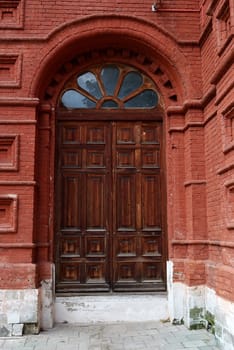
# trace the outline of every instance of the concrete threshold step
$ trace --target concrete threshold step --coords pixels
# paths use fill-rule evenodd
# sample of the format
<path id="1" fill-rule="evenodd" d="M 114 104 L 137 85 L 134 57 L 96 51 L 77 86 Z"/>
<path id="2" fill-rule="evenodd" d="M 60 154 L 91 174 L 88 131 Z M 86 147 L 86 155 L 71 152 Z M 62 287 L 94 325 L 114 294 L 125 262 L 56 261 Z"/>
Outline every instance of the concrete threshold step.
<path id="1" fill-rule="evenodd" d="M 85 324 L 96 323 L 105 323 L 109 322 L 113 323 L 117 322 L 154 321 L 165 320 L 169 318 L 167 294 L 143 295 L 129 295 L 117 294 L 119 295 L 76 296 L 56 297 L 55 304 L 55 323 L 81 323 Z"/>

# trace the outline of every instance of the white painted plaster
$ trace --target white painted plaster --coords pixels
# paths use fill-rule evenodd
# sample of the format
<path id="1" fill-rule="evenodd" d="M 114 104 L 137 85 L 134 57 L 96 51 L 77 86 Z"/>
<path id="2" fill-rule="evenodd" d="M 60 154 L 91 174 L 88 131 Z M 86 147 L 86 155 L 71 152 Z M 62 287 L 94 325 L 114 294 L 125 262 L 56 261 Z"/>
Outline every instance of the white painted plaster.
<path id="1" fill-rule="evenodd" d="M 182 283 L 173 283 L 173 262 L 168 260 L 167 265 L 167 277 L 168 299 L 168 304 L 169 314 L 171 321 L 176 320 L 180 321 L 185 318 L 184 317 L 185 295 L 186 294 L 185 285 Z"/>
<path id="2" fill-rule="evenodd" d="M 191 327 L 192 325 L 201 322 L 199 321 L 204 322 L 204 318 L 203 318 L 205 307 L 205 300 L 204 296 L 205 288 L 204 284 L 199 286 L 190 287 L 186 287 L 186 295 L 185 316 L 185 324 L 187 327 Z M 190 314 L 190 310 L 194 310 L 195 309 L 201 309 L 201 316 L 195 319 L 191 318 Z"/>
<path id="3" fill-rule="evenodd" d="M 62 297 L 57 297 L 55 304 L 55 322 L 62 323 L 62 322 L 75 323 L 86 323 L 109 322 L 132 321 L 130 322 L 139 321 L 148 321 L 164 319 L 168 319 L 169 315 L 168 308 L 167 296 L 162 294 L 162 295 L 157 294 L 155 295 L 116 295 L 94 296 Z"/>
<path id="4" fill-rule="evenodd" d="M 234 350 L 234 303 L 226 300 L 218 296 L 215 291 L 207 287 L 206 286 L 205 302 L 206 306 L 206 310 L 213 314 L 215 316 L 215 320 L 216 336 L 225 350 Z"/>
<path id="5" fill-rule="evenodd" d="M 54 297 L 53 284 L 52 280 L 44 280 L 41 282 L 40 293 L 40 325 L 42 330 L 53 328 L 54 322 Z"/>
<path id="6" fill-rule="evenodd" d="M 8 323 L 38 323 L 38 289 L 25 289 L 23 290 L 0 290 L 0 301 L 1 299 L 0 308 L 0 314 L 4 315 L 5 314 L 7 318 Z"/>
<path id="7" fill-rule="evenodd" d="M 38 324 L 39 320 L 39 294 L 37 289 L 25 289 L 23 290 L 0 290 L 0 323 L 2 326 L 0 333 L 1 336 L 4 336 L 4 329 L 8 329 L 8 334 L 5 336 L 18 335 L 22 335 L 23 329 L 24 324 Z"/>
<path id="8" fill-rule="evenodd" d="M 174 297 L 173 282 L 173 262 L 171 261 L 167 261 L 167 280 L 168 298 L 168 307 L 170 319 L 172 319 L 172 321 L 175 317 L 174 312 Z"/>
<path id="9" fill-rule="evenodd" d="M 167 264 L 167 274 L 169 279 L 168 284 L 168 298 L 170 315 L 170 319 L 179 321 L 183 320 L 184 324 L 188 327 L 191 327 L 190 310 L 196 308 L 204 308 L 205 304 L 204 295 L 204 286 L 189 287 L 183 283 L 179 282 L 173 282 L 173 262 L 169 261 Z"/>
<path id="10" fill-rule="evenodd" d="M 15 310 L 11 312 L 10 310 L 7 314 L 7 322 L 10 324 L 16 324 L 20 323 L 20 313 L 15 311 Z"/>
<path id="11" fill-rule="evenodd" d="M 218 296 L 215 291 L 209 288 L 204 285 L 193 287 L 186 286 L 185 284 L 178 282 L 173 282 L 173 262 L 167 262 L 168 286 L 168 306 L 171 320 L 179 320 L 183 319 L 186 326 L 189 327 L 195 322 L 190 316 L 190 309 L 201 308 L 205 323 L 205 314 L 208 310 L 215 317 L 215 335 L 224 350 L 234 350 L 234 303 L 226 300 Z"/>

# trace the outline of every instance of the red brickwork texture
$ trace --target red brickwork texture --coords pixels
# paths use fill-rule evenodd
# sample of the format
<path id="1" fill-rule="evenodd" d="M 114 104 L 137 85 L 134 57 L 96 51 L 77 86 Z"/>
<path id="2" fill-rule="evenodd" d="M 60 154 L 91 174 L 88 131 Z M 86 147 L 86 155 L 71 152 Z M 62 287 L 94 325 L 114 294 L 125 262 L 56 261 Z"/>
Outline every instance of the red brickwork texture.
<path id="1" fill-rule="evenodd" d="M 174 281 L 179 281 L 191 286 L 205 284 L 226 299 L 233 300 L 234 274 L 234 166 L 234 106 L 233 102 L 234 80 L 234 6 L 232 0 L 162 0 L 156 12 L 151 11 L 152 1 L 85 1 L 41 0 L 20 0 L 17 5 L 7 12 L 12 14 L 7 17 L 0 3 L 0 196 L 14 195 L 17 200 L 17 207 L 14 213 L 17 223 L 15 232 L 4 231 L 4 217 L 0 223 L 0 248 L 1 252 L 0 269 L 0 287 L 12 289 L 36 287 L 41 279 L 50 278 L 50 265 L 54 260 L 54 165 L 56 105 L 59 94 L 64 83 L 73 73 L 94 63 L 110 60 L 126 63 L 142 70 L 154 80 L 162 97 L 164 113 L 164 138 L 167 216 L 168 258 L 174 262 Z M 3 200 L 2 205 L 7 205 L 7 210 L 13 207 Z"/>

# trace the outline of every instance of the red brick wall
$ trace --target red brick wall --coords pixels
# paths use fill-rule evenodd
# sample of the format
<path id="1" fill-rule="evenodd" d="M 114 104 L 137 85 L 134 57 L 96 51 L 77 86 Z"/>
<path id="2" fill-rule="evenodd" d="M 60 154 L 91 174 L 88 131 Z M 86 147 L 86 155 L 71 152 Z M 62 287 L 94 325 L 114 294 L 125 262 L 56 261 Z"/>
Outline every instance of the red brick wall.
<path id="1" fill-rule="evenodd" d="M 7 101 L 7 95 L 1 96 L 0 119 L 0 148 L 1 152 L 0 189 L 0 206 L 2 213 L 0 224 L 0 248 L 1 252 L 0 271 L 0 288 L 5 289 L 30 288 L 35 286 L 36 277 L 34 231 L 34 212 L 35 190 L 36 185 L 35 178 L 35 140 L 36 130 L 35 109 L 33 101 L 27 102 L 30 106 L 25 106 L 20 102 L 15 100 Z"/>
<path id="2" fill-rule="evenodd" d="M 207 285 L 211 288 L 215 289 L 219 295 L 228 299 L 233 300 L 234 277 L 233 242 L 233 229 L 234 208 L 229 202 L 228 194 L 230 189 L 233 185 L 234 180 L 232 164 L 233 164 L 233 153 L 234 149 L 232 140 L 227 141 L 227 130 L 225 130 L 225 126 L 227 119 L 233 117 L 233 101 L 234 73 L 233 64 L 234 60 L 233 47 L 233 34 L 234 25 L 233 21 L 234 11 L 234 6 L 232 1 L 214 1 L 209 3 L 209 14 L 207 21 L 208 34 L 201 48 L 202 62 L 203 90 L 205 95 L 211 88 L 215 89 L 215 93 L 209 103 L 204 109 L 205 131 L 205 147 L 207 194 L 207 234 L 209 243 L 209 255 L 206 267 Z M 228 8 L 230 19 L 230 26 L 225 40 L 220 44 L 220 36 L 223 29 L 219 27 L 223 19 L 223 15 Z M 229 142 L 229 151 L 225 150 Z"/>
<path id="3" fill-rule="evenodd" d="M 175 268 L 174 279 L 190 285 L 207 284 L 225 298 L 232 299 L 234 262 L 233 257 L 234 204 L 233 183 L 234 122 L 233 107 L 233 57 L 234 6 L 232 1 L 216 0 L 162 0 L 157 12 L 151 12 L 152 2 L 115 1 L 50 1 L 20 0 L 17 8 L 7 10 L 13 14 L 8 18 L 0 4 L 0 33 L 2 39 L 0 45 L 0 141 L 10 144 L 11 169 L 0 162 L 0 201 L 6 208 L 6 216 L 0 224 L 1 273 L 0 286 L 4 288 L 34 287 L 41 279 L 50 277 L 50 264 L 53 260 L 53 225 L 55 112 L 56 102 L 63 83 L 75 71 L 86 65 L 115 57 L 121 62 L 132 64 L 148 73 L 156 84 L 162 97 L 165 111 L 165 137 L 167 200 L 167 224 L 169 259 L 173 259 Z M 229 23 L 225 10 L 229 7 L 230 15 Z M 227 21 L 227 32 L 223 33 L 225 21 Z M 162 74 L 156 73 L 159 67 Z M 17 277 L 17 284 L 12 282 Z"/>
<path id="4" fill-rule="evenodd" d="M 37 2 L 33 0 L 27 0 L 27 6 L 25 10 L 25 33 L 31 35 L 41 35 L 45 36 L 59 26 L 71 21 L 82 19 L 86 16 L 104 15 L 124 15 L 147 19 L 148 21 L 156 22 L 166 30 L 171 33 L 176 35 L 178 39 L 189 40 L 198 39 L 199 35 L 199 9 L 198 2 L 190 0 L 186 1 L 180 0 L 173 2 L 169 0 L 163 0 L 160 9 L 161 13 L 155 13 L 151 11 L 151 6 L 153 2 L 149 0 L 142 2 L 135 3 L 134 1 L 101 1 L 91 2 L 87 0 L 78 3 L 74 0 L 68 1 L 43 1 Z M 185 14 L 189 14 L 190 19 L 188 22 Z M 185 26 L 187 29 L 185 32 Z"/>

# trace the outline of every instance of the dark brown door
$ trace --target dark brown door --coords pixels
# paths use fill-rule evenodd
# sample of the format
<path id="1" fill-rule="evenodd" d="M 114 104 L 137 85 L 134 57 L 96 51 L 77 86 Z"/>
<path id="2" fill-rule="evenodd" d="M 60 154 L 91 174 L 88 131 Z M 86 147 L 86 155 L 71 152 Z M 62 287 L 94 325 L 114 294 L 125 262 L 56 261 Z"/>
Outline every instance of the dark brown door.
<path id="1" fill-rule="evenodd" d="M 56 239 L 57 243 L 56 260 L 56 288 L 58 292 L 121 291 L 150 291 L 161 290 L 165 288 L 164 245 L 164 234 L 162 228 L 161 152 L 161 139 L 162 131 L 160 122 L 106 122 L 58 121 L 57 151 L 57 181 L 56 190 L 57 230 Z"/>

